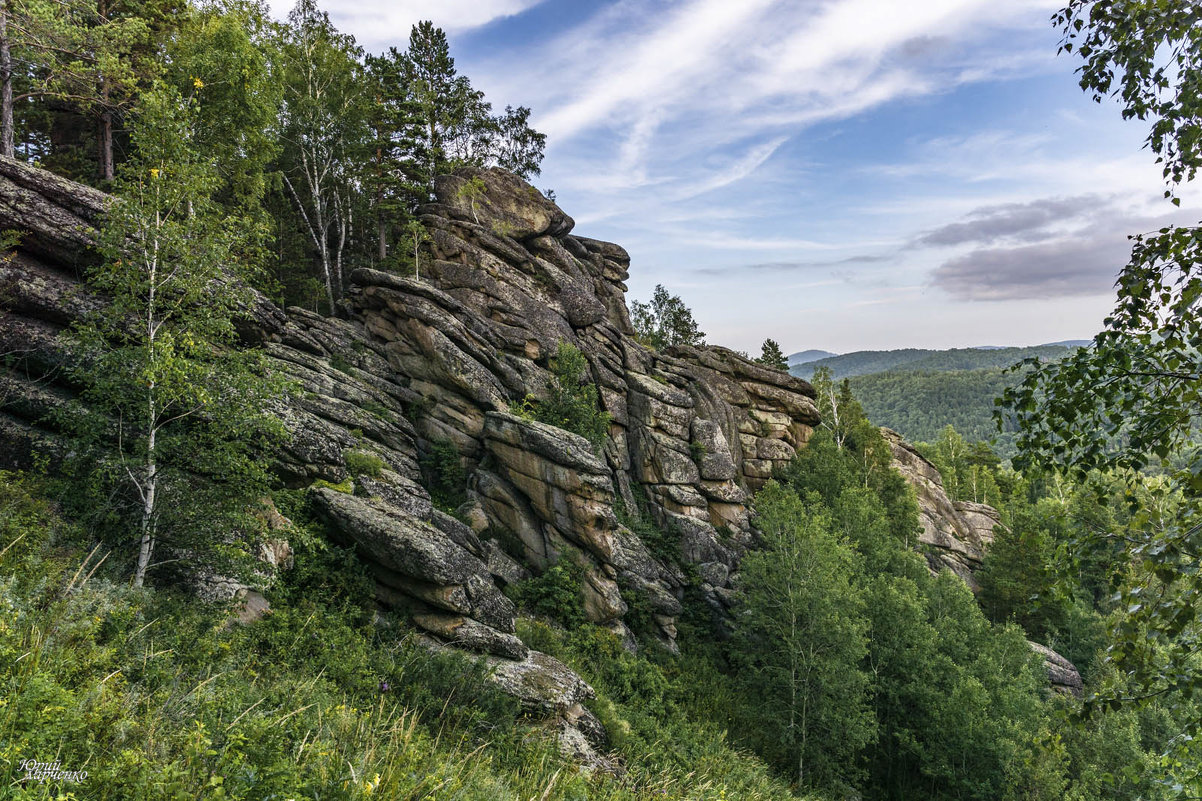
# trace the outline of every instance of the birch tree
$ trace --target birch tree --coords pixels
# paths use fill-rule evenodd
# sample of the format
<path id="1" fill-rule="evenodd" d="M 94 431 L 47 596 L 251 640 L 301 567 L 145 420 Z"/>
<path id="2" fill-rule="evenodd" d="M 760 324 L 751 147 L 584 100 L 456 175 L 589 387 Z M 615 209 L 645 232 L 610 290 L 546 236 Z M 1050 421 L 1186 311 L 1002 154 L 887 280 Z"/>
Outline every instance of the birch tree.
<path id="1" fill-rule="evenodd" d="M 868 650 L 862 591 L 856 581 L 856 557 L 852 547 L 833 532 L 829 516 L 810 509 L 791 491 L 771 481 L 757 496 L 757 524 L 763 535 L 763 549 L 748 553 L 741 568 L 742 602 L 737 614 L 739 645 L 737 651 L 745 661 L 738 672 L 748 697 L 756 700 L 766 748 L 781 765 L 790 764 L 800 786 L 829 786 L 851 778 L 856 753 L 870 740 L 874 727 L 869 703 L 867 674 L 859 668 Z"/>
<path id="2" fill-rule="evenodd" d="M 284 184 L 298 211 L 306 233 L 316 253 L 331 313 L 344 292 L 344 259 L 354 233 L 356 201 L 362 190 L 358 169 L 368 161 L 367 146 L 371 139 L 366 120 L 365 78 L 361 62 L 362 52 L 351 36 L 339 33 L 312 0 L 300 0 L 290 14 L 281 50 L 284 91 L 281 136 L 285 144 Z"/>
<path id="3" fill-rule="evenodd" d="M 103 497 L 120 499 L 114 518 L 131 524 L 137 546 L 134 585 L 143 585 L 160 539 L 185 547 L 224 542 L 240 513 L 264 487 L 265 473 L 255 454 L 279 429 L 263 411 L 274 391 L 257 366 L 256 354 L 235 349 L 235 319 L 253 300 L 239 276 L 240 221 L 215 211 L 211 198 L 217 180 L 210 166 L 195 156 L 195 104 L 160 86 L 144 97 L 133 132 L 134 156 L 123 166 L 98 244 L 103 260 L 88 273 L 88 285 L 108 301 L 74 328 L 72 342 L 76 355 L 70 374 L 82 386 L 82 407 L 75 418 L 83 462 L 89 463 L 91 485 L 102 489 Z"/>

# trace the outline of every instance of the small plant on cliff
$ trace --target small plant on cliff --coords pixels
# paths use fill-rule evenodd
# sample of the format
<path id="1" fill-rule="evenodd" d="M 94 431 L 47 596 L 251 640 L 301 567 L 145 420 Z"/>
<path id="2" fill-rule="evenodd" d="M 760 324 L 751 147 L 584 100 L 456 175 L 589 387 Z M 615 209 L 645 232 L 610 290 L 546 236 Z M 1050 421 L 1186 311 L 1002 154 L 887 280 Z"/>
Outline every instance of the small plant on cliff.
<path id="1" fill-rule="evenodd" d="M 551 366 L 553 375 L 548 400 L 538 401 L 530 395 L 511 407 L 511 412 L 520 416 L 549 424 L 583 436 L 596 447 L 600 447 L 608 435 L 612 418 L 610 414 L 599 409 L 599 394 L 595 385 L 587 382 L 589 365 L 580 350 L 567 342 L 560 342 Z"/>
<path id="2" fill-rule="evenodd" d="M 457 195 L 467 201 L 474 220 L 478 225 L 480 222 L 477 213 L 476 206 L 477 200 L 486 193 L 487 188 L 482 179 L 478 176 L 473 176 L 471 179 L 464 182 L 457 191 Z"/>
<path id="3" fill-rule="evenodd" d="M 446 438 L 433 441 L 428 449 L 420 458 L 420 463 L 427 476 L 431 498 L 434 503 L 439 509 L 450 513 L 464 502 L 467 476 L 458 450 L 453 442 Z"/>
<path id="4" fill-rule="evenodd" d="M 407 244 L 412 246 L 413 260 L 414 278 L 420 280 L 421 276 L 420 271 L 420 254 L 422 244 L 430 240 L 430 236 L 425 227 L 418 220 L 411 220 L 405 228 L 406 235 L 405 240 Z"/>
<path id="5" fill-rule="evenodd" d="M 353 476 L 366 475 L 370 477 L 379 477 L 384 467 L 384 463 L 380 457 L 372 453 L 354 450 L 344 452 L 344 459 L 348 472 Z"/>

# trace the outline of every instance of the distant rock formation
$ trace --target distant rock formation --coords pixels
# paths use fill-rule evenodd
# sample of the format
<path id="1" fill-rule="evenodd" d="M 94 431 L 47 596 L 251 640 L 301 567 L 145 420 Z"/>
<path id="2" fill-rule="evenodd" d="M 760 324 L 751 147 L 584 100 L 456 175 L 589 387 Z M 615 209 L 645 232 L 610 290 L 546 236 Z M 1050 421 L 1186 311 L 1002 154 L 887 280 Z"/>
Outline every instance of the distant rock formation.
<path id="1" fill-rule="evenodd" d="M 883 427 L 882 431 L 892 450 L 894 466 L 915 490 L 923 531 L 919 539 L 932 571 L 947 569 L 964 579 L 976 592 L 979 588 L 973 574 L 980 567 L 986 550 L 993 540 L 995 527 L 1000 525 L 1000 516 L 994 508 L 985 504 L 952 500 L 946 493 L 938 469 L 894 431 Z"/>
<path id="2" fill-rule="evenodd" d="M 953 501 L 946 493 L 939 470 L 893 430 L 882 428 L 882 432 L 892 448 L 894 466 L 915 490 L 923 531 L 919 538 L 931 571 L 950 570 L 963 579 L 976 593 L 980 589 L 974 574 L 981 567 L 986 551 L 993 541 L 995 528 L 1001 525 L 999 512 L 989 505 L 963 501 Z M 1031 649 L 1044 659 L 1051 686 L 1055 691 L 1080 696 L 1083 684 L 1080 674 L 1071 662 L 1045 646 L 1030 641 Z"/>

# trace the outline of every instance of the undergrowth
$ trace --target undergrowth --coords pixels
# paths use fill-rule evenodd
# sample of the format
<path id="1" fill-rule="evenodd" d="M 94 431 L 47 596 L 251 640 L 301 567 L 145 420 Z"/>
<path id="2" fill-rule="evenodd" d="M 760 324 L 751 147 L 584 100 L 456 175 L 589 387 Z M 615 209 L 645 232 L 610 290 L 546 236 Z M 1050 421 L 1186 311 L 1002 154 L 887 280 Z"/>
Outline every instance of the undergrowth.
<path id="1" fill-rule="evenodd" d="M 560 755 L 548 734 L 524 718 L 516 702 L 490 685 L 484 665 L 462 654 L 429 652 L 399 622 L 378 619 L 371 600 L 372 581 L 352 553 L 328 545 L 301 492 L 279 493 L 276 503 L 298 523 L 295 566 L 269 594 L 273 612 L 249 625 L 233 624 L 227 607 L 207 606 L 164 588 L 135 590 L 80 529 L 44 500 L 38 481 L 0 473 L 0 767 L 4 777 L 0 797 L 20 799 L 134 799 L 148 801 L 187 799 L 613 799 L 762 799 L 791 797 L 788 787 L 771 777 L 763 763 L 728 746 L 720 725 L 694 722 L 681 714 L 677 697 L 686 687 L 651 662 L 622 652 L 610 634 L 586 629 L 571 639 L 545 626 L 544 646 L 565 656 L 599 688 L 598 708 L 628 769 L 624 778 L 582 772 Z M 22 782 L 18 764 L 25 759 L 61 763 L 63 769 L 88 773 L 79 784 Z"/>

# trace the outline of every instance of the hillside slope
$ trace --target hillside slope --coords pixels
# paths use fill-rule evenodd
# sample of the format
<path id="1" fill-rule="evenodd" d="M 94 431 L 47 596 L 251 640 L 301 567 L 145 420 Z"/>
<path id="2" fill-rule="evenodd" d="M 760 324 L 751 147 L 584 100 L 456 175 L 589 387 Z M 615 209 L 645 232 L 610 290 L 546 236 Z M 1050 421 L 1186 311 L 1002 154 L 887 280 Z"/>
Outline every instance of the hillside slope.
<path id="1" fill-rule="evenodd" d="M 827 367 L 835 379 L 866 375 L 894 370 L 940 372 L 1005 368 L 1027 358 L 1053 359 L 1062 358 L 1073 349 L 1063 345 L 1043 345 L 1034 347 L 962 348 L 945 350 L 905 349 L 878 351 L 860 351 L 817 360 L 791 367 L 790 372 L 808 380 L 816 369 Z"/>

